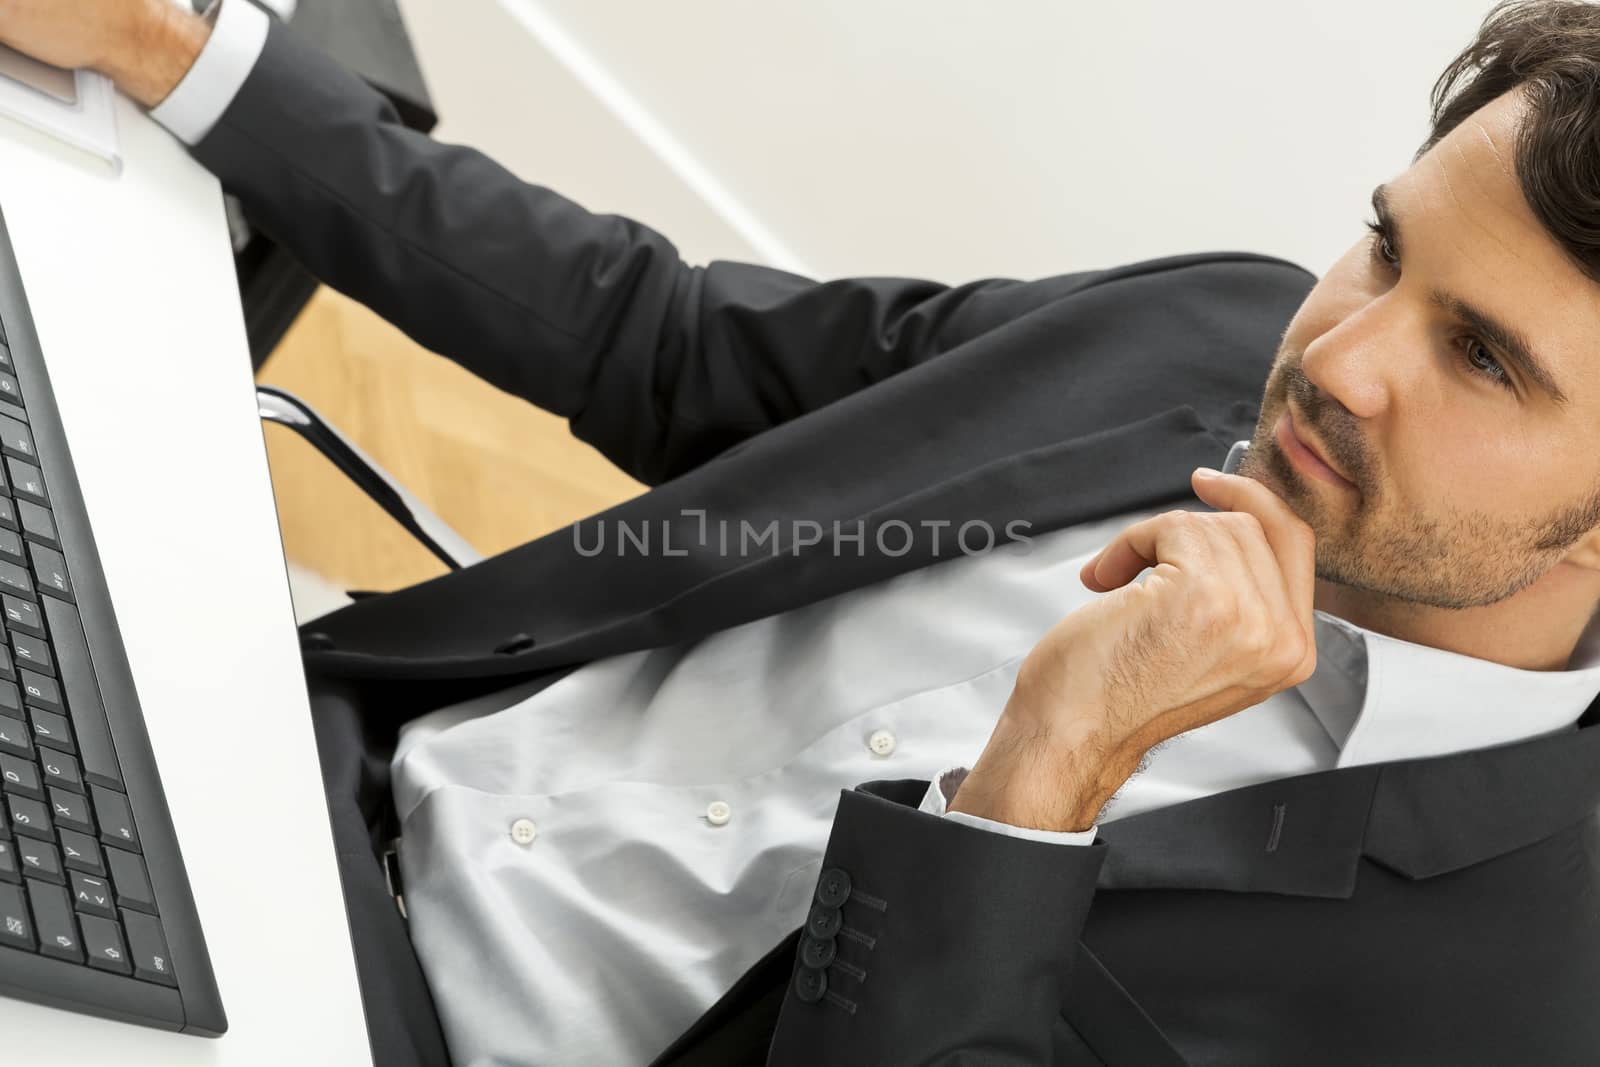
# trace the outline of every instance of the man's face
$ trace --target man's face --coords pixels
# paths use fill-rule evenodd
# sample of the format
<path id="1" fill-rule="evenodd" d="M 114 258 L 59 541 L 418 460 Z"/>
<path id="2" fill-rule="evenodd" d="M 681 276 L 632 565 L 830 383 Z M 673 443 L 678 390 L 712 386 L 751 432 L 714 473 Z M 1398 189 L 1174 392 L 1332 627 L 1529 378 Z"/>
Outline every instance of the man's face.
<path id="1" fill-rule="evenodd" d="M 1524 588 L 1558 565 L 1600 518 L 1600 286 L 1586 278 L 1539 225 L 1511 172 L 1512 140 L 1521 97 L 1515 89 L 1479 110 L 1387 186 L 1387 200 L 1400 240 L 1362 237 L 1322 278 L 1290 321 L 1265 387 L 1260 421 L 1240 473 L 1270 485 L 1315 530 L 1317 577 L 1391 601 L 1455 609 L 1498 602 Z M 1568 399 L 1558 404 L 1492 338 L 1431 299 L 1433 289 L 1458 299 L 1519 333 Z M 1275 432 L 1287 408 L 1298 431 L 1350 484 L 1329 484 L 1295 465 Z"/>

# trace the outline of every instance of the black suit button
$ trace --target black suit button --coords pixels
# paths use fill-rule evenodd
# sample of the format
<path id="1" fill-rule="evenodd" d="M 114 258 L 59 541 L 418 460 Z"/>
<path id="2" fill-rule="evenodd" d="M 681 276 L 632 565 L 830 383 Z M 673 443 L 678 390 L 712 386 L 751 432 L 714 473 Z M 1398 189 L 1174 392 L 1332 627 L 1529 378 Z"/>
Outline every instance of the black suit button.
<path id="1" fill-rule="evenodd" d="M 534 648 L 536 644 L 535 639 L 524 633 L 518 633 L 509 638 L 494 649 L 495 654 L 516 655 Z"/>
<path id="2" fill-rule="evenodd" d="M 808 967 L 803 967 L 797 971 L 794 983 L 796 994 L 802 1002 L 813 1003 L 820 1000 L 826 991 L 827 981 L 823 971 Z"/>
<path id="3" fill-rule="evenodd" d="M 848 899 L 851 888 L 851 881 L 844 869 L 832 868 L 821 873 L 816 893 L 816 901 L 829 907 L 839 907 Z"/>
<path id="4" fill-rule="evenodd" d="M 806 932 L 815 938 L 826 939 L 836 936 L 842 924 L 842 916 L 839 909 L 818 904 L 810 911 L 806 924 Z"/>
<path id="5" fill-rule="evenodd" d="M 836 957 L 836 941 L 833 937 L 825 938 L 807 937 L 803 943 L 801 955 L 801 960 L 806 967 L 821 969 L 827 967 Z"/>
<path id="6" fill-rule="evenodd" d="M 324 632 L 317 631 L 303 634 L 300 639 L 302 651 L 313 651 L 332 650 L 335 646 L 333 639 Z"/>

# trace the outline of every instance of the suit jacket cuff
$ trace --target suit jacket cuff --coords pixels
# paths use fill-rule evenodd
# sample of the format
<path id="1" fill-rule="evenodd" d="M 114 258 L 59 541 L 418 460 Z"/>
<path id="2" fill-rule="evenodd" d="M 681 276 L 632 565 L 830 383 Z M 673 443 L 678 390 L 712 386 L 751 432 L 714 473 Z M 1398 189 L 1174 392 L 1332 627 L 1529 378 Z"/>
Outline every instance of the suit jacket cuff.
<path id="1" fill-rule="evenodd" d="M 1050 1062 L 1052 1031 L 1107 847 L 1103 842 L 1074 849 L 978 829 L 918 810 L 925 781 L 869 782 L 853 791 L 843 791 L 769 1054 L 768 1067 L 824 1063 L 838 1067 L 967 1062 L 964 1057 L 1006 1067 Z"/>

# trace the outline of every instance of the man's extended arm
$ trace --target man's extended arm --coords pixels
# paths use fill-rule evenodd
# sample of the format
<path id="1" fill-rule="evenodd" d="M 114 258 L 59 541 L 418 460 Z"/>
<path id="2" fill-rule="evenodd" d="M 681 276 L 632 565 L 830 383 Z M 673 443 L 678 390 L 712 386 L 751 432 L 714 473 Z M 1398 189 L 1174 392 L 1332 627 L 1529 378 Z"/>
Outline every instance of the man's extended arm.
<path id="1" fill-rule="evenodd" d="M 570 419 L 573 431 L 638 479 L 653 484 L 689 469 L 752 434 L 827 404 L 1011 320 L 1084 284 L 1100 271 L 1027 282 L 992 279 L 956 287 L 909 278 L 856 278 L 821 283 L 780 270 L 726 261 L 690 267 L 664 236 L 626 217 L 594 214 L 545 187 L 523 182 L 477 150 L 440 143 L 406 128 L 383 96 L 274 22 L 259 58 L 236 96 L 192 152 L 243 202 L 252 219 L 326 283 L 366 303 L 421 343 L 498 386 Z M 145 62 L 169 70 L 170 60 L 120 52 L 96 61 L 126 86 L 145 85 L 147 104 L 161 88 L 129 70 Z M 6 7 L 48 0 L 0 0 L 0 36 L 7 36 Z"/>

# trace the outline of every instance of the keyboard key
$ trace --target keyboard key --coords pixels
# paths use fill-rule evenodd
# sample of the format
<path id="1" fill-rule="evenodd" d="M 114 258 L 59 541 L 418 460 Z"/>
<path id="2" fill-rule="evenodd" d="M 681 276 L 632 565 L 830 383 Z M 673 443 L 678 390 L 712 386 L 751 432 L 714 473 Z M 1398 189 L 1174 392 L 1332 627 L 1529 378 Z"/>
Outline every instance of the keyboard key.
<path id="1" fill-rule="evenodd" d="M 17 851 L 14 842 L 0 838 L 0 882 L 21 883 L 21 875 Z"/>
<path id="2" fill-rule="evenodd" d="M 33 750 L 30 728 L 18 719 L 0 715 L 0 752 L 32 758 Z"/>
<path id="3" fill-rule="evenodd" d="M 126 958 L 126 951 L 118 925 L 112 920 L 84 913 L 81 917 L 82 932 L 90 966 L 125 975 L 130 974 L 132 969 Z"/>
<path id="4" fill-rule="evenodd" d="M 31 878 L 36 878 L 64 885 L 65 877 L 58 852 L 53 844 L 22 838 L 18 838 L 16 844 L 17 853 L 23 871 Z"/>
<path id="5" fill-rule="evenodd" d="M 53 548 L 60 548 L 57 532 L 52 513 L 48 510 L 30 501 L 23 500 L 17 502 L 16 509 L 20 517 L 21 529 L 30 537 Z M 4 525 L 3 515 L 0 515 L 0 525 Z"/>
<path id="6" fill-rule="evenodd" d="M 89 812 L 87 799 L 83 796 L 60 789 L 53 788 L 49 790 L 52 820 L 60 828 L 92 834 L 96 831 Z"/>
<path id="7" fill-rule="evenodd" d="M 156 906 L 144 860 L 139 856 L 121 849 L 107 846 L 104 851 L 115 892 L 117 906 L 124 908 L 131 908 L 155 914 Z"/>
<path id="8" fill-rule="evenodd" d="M 28 891 L 37 925 L 40 950 L 43 954 L 78 963 L 84 962 L 83 948 L 78 931 L 78 925 L 64 888 L 28 879 Z"/>
<path id="9" fill-rule="evenodd" d="M 17 663 L 43 673 L 55 674 L 54 659 L 45 641 L 21 633 L 12 633 L 12 648 Z M 0 677 L 15 681 L 15 672 L 8 674 L 0 674 Z"/>
<path id="10" fill-rule="evenodd" d="M 2 609 L 7 627 L 41 638 L 45 637 L 44 625 L 37 607 L 29 602 L 8 594 L 0 596 L 0 609 Z"/>
<path id="11" fill-rule="evenodd" d="M 61 715 L 37 708 L 29 708 L 29 714 L 33 727 L 33 735 L 36 742 L 42 746 L 68 752 L 74 751 L 73 741 L 66 719 Z"/>
<path id="12" fill-rule="evenodd" d="M 177 983 L 171 969 L 170 956 L 159 921 L 151 916 L 128 911 L 122 913 L 127 933 L 129 950 L 133 960 L 135 977 L 176 987 Z"/>
<path id="13" fill-rule="evenodd" d="M 79 871 L 70 875 L 70 884 L 74 906 L 80 912 L 102 915 L 108 918 L 116 918 L 111 887 L 104 878 L 92 877 Z"/>
<path id="14" fill-rule="evenodd" d="M 20 691 L 12 681 L 0 682 L 0 716 L 12 718 L 25 718 Z"/>
<path id="15" fill-rule="evenodd" d="M 74 596 L 72 586 L 67 571 L 65 560 L 59 552 L 30 542 L 28 548 L 32 563 L 33 572 L 37 579 L 37 584 L 41 591 L 60 595 L 71 601 Z"/>
<path id="16" fill-rule="evenodd" d="M 90 792 L 99 821 L 101 840 L 137 851 L 142 851 L 127 798 L 122 794 L 97 785 L 91 785 Z"/>
<path id="17" fill-rule="evenodd" d="M 20 669 L 18 681 L 26 703 L 31 706 L 58 713 L 63 711 L 60 692 L 55 679 L 28 669 Z"/>
<path id="18" fill-rule="evenodd" d="M 20 406 L 22 402 L 20 388 L 15 377 L 11 373 L 0 372 L 0 401 L 5 401 Z"/>
<path id="19" fill-rule="evenodd" d="M 80 793 L 86 792 L 77 761 L 70 755 L 53 752 L 44 752 L 39 762 L 47 784 Z"/>
<path id="20" fill-rule="evenodd" d="M 0 326 L 0 371 L 14 374 L 15 370 L 14 366 L 14 362 L 8 347 L 5 343 L 4 331 L 3 326 Z"/>
<path id="21" fill-rule="evenodd" d="M 30 598 L 34 597 L 34 587 L 32 579 L 25 567 L 10 562 L 0 561 L 0 589 L 11 591 Z"/>
<path id="22" fill-rule="evenodd" d="M 40 780 L 38 768 L 29 760 L 13 755 L 0 755 L 0 779 L 7 791 L 36 799 L 43 799 L 42 784 Z"/>
<path id="23" fill-rule="evenodd" d="M 61 830 L 58 835 L 62 850 L 64 864 L 67 868 L 101 876 L 107 874 L 102 858 L 100 845 L 93 838 L 71 830 Z"/>
<path id="24" fill-rule="evenodd" d="M 21 535 L 13 529 L 0 528 L 0 559 L 24 566 L 28 564 L 28 556 Z"/>
<path id="25" fill-rule="evenodd" d="M 0 528 L 15 530 L 19 528 L 17 511 L 10 497 L 0 497 Z"/>
<path id="26" fill-rule="evenodd" d="M 0 944 L 33 951 L 35 944 L 32 922 L 24 900 L 21 886 L 9 885 L 0 885 Z"/>
<path id="27" fill-rule="evenodd" d="M 85 781 L 124 789 L 104 708 L 77 609 L 74 605 L 52 598 L 45 598 L 42 605 L 54 638 L 54 649 L 70 716 L 77 736 Z"/>
<path id="28" fill-rule="evenodd" d="M 30 462 L 37 462 L 37 455 L 30 429 L 26 424 L 8 416 L 0 415 L 0 451 Z"/>
<path id="29" fill-rule="evenodd" d="M 16 678 L 15 670 L 10 651 L 5 649 L 4 645 L 0 645 L 0 680 L 15 682 Z"/>
<path id="30" fill-rule="evenodd" d="M 5 807 L 12 831 L 16 834 L 41 838 L 48 841 L 53 839 L 54 833 L 47 810 L 41 802 L 29 799 L 7 795 L 5 799 Z"/>
<path id="31" fill-rule="evenodd" d="M 25 497 L 47 507 L 50 502 L 45 489 L 45 483 L 41 472 L 38 467 L 9 456 L 5 462 L 10 478 L 14 496 Z"/>

